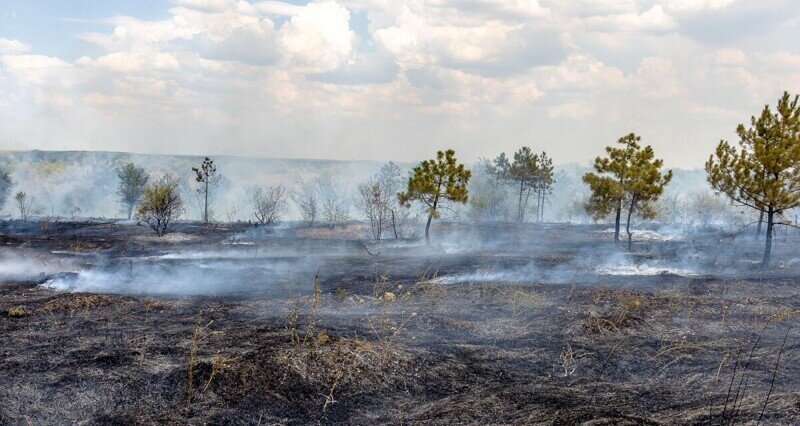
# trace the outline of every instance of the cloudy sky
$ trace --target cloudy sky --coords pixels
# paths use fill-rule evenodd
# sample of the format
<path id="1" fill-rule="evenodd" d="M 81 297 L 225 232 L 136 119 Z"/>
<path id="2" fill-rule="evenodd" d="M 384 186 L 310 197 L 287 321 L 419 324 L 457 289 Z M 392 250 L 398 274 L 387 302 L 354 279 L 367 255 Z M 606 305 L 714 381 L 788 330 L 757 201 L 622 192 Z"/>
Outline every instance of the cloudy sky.
<path id="1" fill-rule="evenodd" d="M 795 0 L 359 0 L 270 1 L 246 0 L 1 0 L 0 5 L 0 149 L 111 150 L 157 153 L 412 161 L 431 156 L 437 148 L 452 147 L 467 162 L 527 145 L 551 153 L 557 163 L 587 162 L 623 134 L 636 131 L 675 167 L 700 167 L 720 138 L 733 138 L 735 126 L 786 91 L 800 92 L 800 3 Z"/>

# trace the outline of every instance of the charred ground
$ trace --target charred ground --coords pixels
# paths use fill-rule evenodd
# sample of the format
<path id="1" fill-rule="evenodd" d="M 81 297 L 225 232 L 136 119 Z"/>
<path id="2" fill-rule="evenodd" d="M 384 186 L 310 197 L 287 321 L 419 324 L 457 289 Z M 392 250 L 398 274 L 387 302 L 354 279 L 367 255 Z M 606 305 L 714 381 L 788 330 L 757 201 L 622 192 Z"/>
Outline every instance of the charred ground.
<path id="1" fill-rule="evenodd" d="M 641 238 L 628 254 L 611 244 L 604 227 L 556 225 L 500 226 L 441 225 L 435 232 L 443 242 L 429 249 L 411 241 L 361 244 L 358 227 L 266 230 L 240 226 L 181 225 L 163 239 L 153 238 L 144 227 L 111 223 L 15 223 L 3 224 L 4 253 L 43 264 L 41 276 L 34 267 L 9 272 L 0 287 L 0 423 L 292 423 L 663 423 L 796 422 L 800 417 L 799 271 L 790 241 L 778 243 L 775 267 L 765 272 L 756 268 L 761 246 L 750 240 L 710 229 L 668 238 Z M 143 277 L 157 265 L 158 275 Z M 192 291 L 192 281 L 204 291 Z M 198 276 L 181 277 L 199 269 Z"/>

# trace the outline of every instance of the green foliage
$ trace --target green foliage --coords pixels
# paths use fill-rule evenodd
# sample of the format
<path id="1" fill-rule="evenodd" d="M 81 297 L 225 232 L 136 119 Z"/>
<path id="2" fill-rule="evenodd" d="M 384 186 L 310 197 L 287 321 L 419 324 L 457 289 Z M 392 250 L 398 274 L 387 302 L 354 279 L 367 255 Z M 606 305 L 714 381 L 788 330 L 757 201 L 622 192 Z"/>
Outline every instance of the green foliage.
<path id="1" fill-rule="evenodd" d="M 620 147 L 610 146 L 606 148 L 607 158 L 597 157 L 594 164 L 595 172 L 589 172 L 582 178 L 590 188 L 591 194 L 586 206 L 586 211 L 597 219 L 606 217 L 614 211 L 616 215 L 616 226 L 615 241 L 618 237 L 621 210 L 625 207 L 628 217 L 627 224 L 629 245 L 631 241 L 630 224 L 631 216 L 635 213 L 644 218 L 650 218 L 655 216 L 654 204 L 663 193 L 664 188 L 672 179 L 672 170 L 662 174 L 663 160 L 657 159 L 651 146 L 642 147 L 639 143 L 642 138 L 631 133 L 617 140 Z"/>
<path id="2" fill-rule="evenodd" d="M 555 182 L 554 175 L 554 168 L 551 160 L 545 152 L 538 154 L 533 153 L 529 147 L 522 147 L 513 155 L 513 162 L 506 157 L 505 153 L 501 153 L 493 162 L 492 173 L 496 179 L 509 184 L 518 191 L 518 207 L 517 220 L 522 223 L 531 192 L 537 196 L 537 219 L 543 210 L 545 198 L 550 194 L 552 186 Z"/>
<path id="3" fill-rule="evenodd" d="M 774 113 L 767 104 L 759 117 L 751 117 L 751 126 L 747 129 L 742 123 L 736 128 L 740 140 L 738 149 L 726 141 L 721 141 L 705 166 L 711 186 L 717 191 L 724 194 L 737 203 L 767 213 L 767 239 L 762 266 L 768 266 L 771 247 L 772 230 L 774 215 L 780 215 L 787 210 L 800 205 L 800 132 L 800 107 L 798 107 L 798 96 L 791 98 L 788 92 L 784 92 Z"/>
<path id="4" fill-rule="evenodd" d="M 117 193 L 120 198 L 121 203 L 125 206 L 128 214 L 128 220 L 132 217 L 133 210 L 149 180 L 149 176 L 146 170 L 142 167 L 138 167 L 132 163 L 127 163 L 120 166 L 115 170 L 119 180 Z"/>
<path id="5" fill-rule="evenodd" d="M 192 167 L 192 169 L 196 174 L 196 182 L 201 183 L 211 183 L 216 171 L 216 167 L 214 164 L 213 160 L 211 160 L 207 157 L 205 157 L 204 160 L 199 168 Z"/>
<path id="6" fill-rule="evenodd" d="M 428 213 L 428 221 L 426 227 L 426 241 L 429 241 L 429 231 L 431 220 L 440 216 L 439 210 L 443 201 L 466 203 L 468 199 L 467 185 L 472 173 L 464 165 L 457 162 L 454 150 L 450 149 L 446 151 L 438 151 L 436 159 L 423 161 L 412 170 L 412 174 L 409 178 L 406 192 L 397 194 L 401 204 L 408 206 L 415 201 L 425 205 Z"/>
<path id="7" fill-rule="evenodd" d="M 213 161 L 206 157 L 199 168 L 193 167 L 192 170 L 196 175 L 195 180 L 202 185 L 198 190 L 204 197 L 204 215 L 203 220 L 207 225 L 209 221 L 209 193 L 210 187 L 216 185 L 219 181 L 219 176 L 216 175 L 216 167 Z"/>
<path id="8" fill-rule="evenodd" d="M 137 212 L 138 219 L 145 222 L 156 232 L 158 236 L 162 236 L 167 230 L 170 224 L 175 220 L 179 218 L 182 213 L 182 201 L 180 197 L 178 180 L 167 174 L 157 182 L 147 185 L 143 190 L 140 203 Z"/>
<path id="9" fill-rule="evenodd" d="M 506 182 L 499 180 L 496 175 L 496 171 L 493 161 L 481 157 L 473 170 L 473 174 L 470 180 L 469 213 L 470 217 L 476 221 L 509 221 L 511 212 L 509 203 L 508 188 Z"/>
<path id="10" fill-rule="evenodd" d="M 11 172 L 6 166 L 0 165 L 0 210 L 2 210 L 5 204 L 13 186 L 13 181 L 11 177 Z"/>
<path id="11" fill-rule="evenodd" d="M 800 205 L 800 138 L 800 112 L 797 95 L 791 100 L 787 92 L 778 102 L 777 112 L 773 113 L 768 105 L 764 107 L 760 116 L 751 118 L 751 128 L 746 128 L 742 123 L 736 128 L 740 139 L 738 149 L 726 141 L 721 141 L 706 164 L 709 182 L 714 189 L 726 195 L 736 202 L 760 211 L 766 211 L 771 207 L 776 214 Z"/>

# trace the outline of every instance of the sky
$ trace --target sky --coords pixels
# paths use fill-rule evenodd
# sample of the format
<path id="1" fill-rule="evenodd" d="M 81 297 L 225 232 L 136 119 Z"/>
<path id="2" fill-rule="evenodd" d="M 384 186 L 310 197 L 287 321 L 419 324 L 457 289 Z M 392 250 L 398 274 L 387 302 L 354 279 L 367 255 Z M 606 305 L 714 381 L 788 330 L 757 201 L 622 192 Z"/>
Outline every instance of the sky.
<path id="1" fill-rule="evenodd" d="M 223 155 L 354 160 L 413 161 L 432 157 L 437 149 L 452 148 L 465 163 L 526 147 L 548 152 L 557 163 L 587 163 L 620 137 L 634 131 L 672 167 L 701 167 L 720 139 L 735 140 L 735 128 L 788 91 L 800 94 L 800 2 L 793 0 L 323 0 L 308 1 L 210 0 L 0 0 L 0 150 L 96 150 L 164 154 Z"/>

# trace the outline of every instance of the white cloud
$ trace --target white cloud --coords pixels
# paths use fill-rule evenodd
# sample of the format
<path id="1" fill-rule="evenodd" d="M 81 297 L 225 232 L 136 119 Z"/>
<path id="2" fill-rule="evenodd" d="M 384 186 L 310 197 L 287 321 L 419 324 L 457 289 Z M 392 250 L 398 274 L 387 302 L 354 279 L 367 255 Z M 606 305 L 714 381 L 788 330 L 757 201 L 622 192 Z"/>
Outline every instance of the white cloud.
<path id="1" fill-rule="evenodd" d="M 742 50 L 733 48 L 726 48 L 718 50 L 715 54 L 715 60 L 717 64 L 722 65 L 743 65 L 747 63 L 747 56 Z"/>
<path id="2" fill-rule="evenodd" d="M 303 72 L 320 73 L 335 70 L 351 57 L 355 48 L 356 36 L 349 26 L 350 13 L 346 8 L 333 1 L 310 2 L 297 14 L 293 16 L 279 31 L 278 41 L 284 52 L 289 63 Z"/>
<path id="3" fill-rule="evenodd" d="M 125 73 L 129 73 L 153 70 L 159 71 L 166 70 L 177 70 L 180 66 L 176 58 L 172 54 L 143 50 L 138 51 L 126 52 L 117 52 L 102 56 L 93 61 L 82 61 L 82 65 L 94 64 L 118 72 Z"/>
<path id="4" fill-rule="evenodd" d="M 738 0 L 668 0 L 665 2 L 668 9 L 678 12 L 696 12 L 710 10 L 717 10 L 722 9 L 736 2 Z"/>
<path id="5" fill-rule="evenodd" d="M 551 0 L 317 0 L 304 5 L 276 1 L 214 0 L 175 0 L 158 20 L 117 16 L 101 21 L 109 26 L 79 37 L 95 45 L 78 60 L 68 61 L 19 39 L 0 39 L 0 124 L 11 134 L 27 135 L 29 129 L 38 129 L 23 142 L 39 148 L 56 148 L 56 139 L 71 148 L 185 152 L 213 151 L 223 139 L 230 154 L 304 156 L 310 149 L 322 157 L 349 158 L 353 156 L 411 161 L 442 145 L 453 146 L 469 160 L 511 150 L 533 138 L 539 149 L 552 150 L 558 161 L 583 161 L 617 135 L 633 130 L 648 136 L 648 142 L 674 145 L 682 152 L 669 160 L 692 162 L 690 152 L 703 152 L 745 118 L 786 89 L 800 91 L 800 58 L 784 39 L 798 31 L 798 16 L 789 6 L 780 9 L 783 25 L 761 29 L 757 38 L 728 39 L 726 43 L 707 43 L 716 35 L 713 25 L 699 38 L 696 32 L 706 15 L 722 14 L 743 29 L 759 23 L 740 0 L 589 0 L 578 2 Z"/>
<path id="6" fill-rule="evenodd" d="M 303 6 L 277 1 L 263 1 L 253 4 L 257 9 L 265 13 L 269 14 L 289 16 L 300 14 L 303 10 Z"/>
<path id="7" fill-rule="evenodd" d="M 20 41 L 16 39 L 10 40 L 11 39 L 0 38 L 0 54 L 17 54 L 29 52 L 31 50 L 31 46 Z"/>
<path id="8" fill-rule="evenodd" d="M 220 12 L 230 8 L 236 4 L 239 0 L 173 0 L 173 2 L 181 6 L 212 12 Z"/>
<path id="9" fill-rule="evenodd" d="M 642 13 L 632 12 L 621 14 L 602 16 L 593 16 L 586 19 L 587 25 L 593 29 L 609 32 L 666 31 L 676 29 L 677 23 L 673 17 L 668 14 L 661 5 L 654 5 L 649 9 Z"/>

